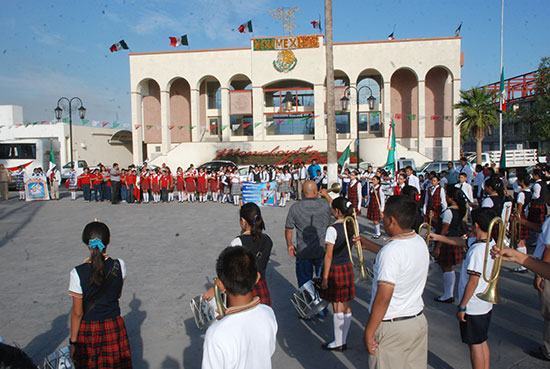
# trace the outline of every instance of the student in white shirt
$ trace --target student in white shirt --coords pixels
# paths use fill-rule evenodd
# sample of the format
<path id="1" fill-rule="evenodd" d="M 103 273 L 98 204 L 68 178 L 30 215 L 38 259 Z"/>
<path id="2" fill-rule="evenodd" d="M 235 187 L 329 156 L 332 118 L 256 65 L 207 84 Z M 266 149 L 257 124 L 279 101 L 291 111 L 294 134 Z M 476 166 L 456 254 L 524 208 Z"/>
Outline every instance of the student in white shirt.
<path id="1" fill-rule="evenodd" d="M 389 197 L 385 208 L 383 220 L 385 231 L 392 237 L 377 254 L 374 269 L 373 288 L 370 307 L 370 315 L 365 330 L 364 342 L 370 354 L 369 359 L 369 368 L 427 368 L 427 342 L 428 326 L 423 311 L 424 304 L 422 297 L 427 278 L 429 266 L 429 254 L 424 240 L 412 230 L 418 210 L 415 201 L 403 195 Z"/>
<path id="2" fill-rule="evenodd" d="M 419 193 L 421 192 L 420 183 L 418 177 L 415 175 L 413 170 L 411 166 L 407 166 L 406 169 L 406 173 L 408 178 L 408 182 L 407 184 L 412 186 L 416 188 Z"/>
<path id="3" fill-rule="evenodd" d="M 241 246 L 230 246 L 222 251 L 216 263 L 216 270 L 218 278 L 215 282 L 220 290 L 225 292 L 227 296 L 227 308 L 223 317 L 213 323 L 207 330 L 203 347 L 202 369 L 271 369 L 271 357 L 275 351 L 276 343 L 277 323 L 273 310 L 268 306 L 260 303 L 259 297 L 253 297 L 252 293 L 254 286 L 260 279 L 255 256 L 251 251 Z"/>
<path id="4" fill-rule="evenodd" d="M 494 261 L 490 257 L 484 266 L 484 262 L 489 224 L 497 214 L 493 210 L 486 208 L 477 208 L 472 211 L 472 233 L 476 236 L 465 240 L 458 237 L 451 238 L 439 235 L 432 235 L 431 239 L 459 247 L 469 247 L 466 257 L 462 265 L 458 289 L 460 303 L 457 307 L 457 318 L 459 322 L 462 342 L 469 345 L 472 368 L 490 368 L 490 353 L 487 338 L 493 304 L 480 299 L 477 294 L 485 292 L 488 285 L 484 278 L 490 278 Z M 494 241 L 490 241 L 490 246 L 494 245 Z"/>
<path id="5" fill-rule="evenodd" d="M 459 174 L 459 183 L 456 184 L 455 187 L 460 188 L 466 197 L 466 198 L 470 205 L 470 207 L 474 200 L 473 193 L 473 189 L 471 185 L 467 182 L 467 174 L 463 172 Z"/>

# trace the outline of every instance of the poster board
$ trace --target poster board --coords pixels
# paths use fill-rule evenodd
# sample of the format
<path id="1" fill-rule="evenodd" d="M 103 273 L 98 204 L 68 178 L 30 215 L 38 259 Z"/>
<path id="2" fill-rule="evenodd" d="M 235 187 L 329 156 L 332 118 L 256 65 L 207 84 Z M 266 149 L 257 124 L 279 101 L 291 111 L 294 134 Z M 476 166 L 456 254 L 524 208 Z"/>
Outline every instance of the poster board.
<path id="1" fill-rule="evenodd" d="M 272 182 L 262 183 L 247 182 L 243 182 L 242 188 L 243 198 L 243 203 L 253 202 L 262 207 L 277 207 L 277 189 L 276 182 Z"/>
<path id="2" fill-rule="evenodd" d="M 50 199 L 46 177 L 43 176 L 35 177 L 32 176 L 25 179 L 25 183 L 24 187 L 25 189 L 26 201 L 50 200 Z"/>

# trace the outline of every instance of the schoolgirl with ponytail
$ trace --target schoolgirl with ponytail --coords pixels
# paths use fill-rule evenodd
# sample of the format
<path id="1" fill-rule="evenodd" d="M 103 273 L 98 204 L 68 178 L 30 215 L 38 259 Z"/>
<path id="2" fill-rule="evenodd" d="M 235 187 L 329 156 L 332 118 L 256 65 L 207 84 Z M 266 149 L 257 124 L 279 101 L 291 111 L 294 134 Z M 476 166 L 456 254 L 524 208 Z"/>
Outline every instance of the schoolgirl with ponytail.
<path id="1" fill-rule="evenodd" d="M 480 207 L 491 208 L 498 216 L 502 216 L 505 201 L 504 190 L 504 185 L 501 179 L 496 175 L 494 174 L 486 180 L 484 184 L 485 192 L 487 196 L 482 202 Z"/>
<path id="2" fill-rule="evenodd" d="M 94 221 L 86 225 L 82 234 L 82 240 L 87 247 L 90 255 L 83 263 L 72 269 L 70 273 L 69 294 L 73 299 L 73 306 L 71 314 L 71 323 L 70 340 L 71 356 L 77 369 L 82 368 L 132 368 L 131 354 L 126 329 L 120 313 L 119 299 L 121 295 L 123 283 L 126 277 L 126 268 L 123 260 L 109 257 L 106 250 L 110 240 L 110 231 L 106 224 L 98 221 Z"/>
<path id="3" fill-rule="evenodd" d="M 260 279 L 252 292 L 254 297 L 259 297 L 260 303 L 272 306 L 272 303 L 266 279 L 266 273 L 267 265 L 269 261 L 273 245 L 271 238 L 263 232 L 265 229 L 265 224 L 259 207 L 254 203 L 246 203 L 241 207 L 239 212 L 240 220 L 241 234 L 231 241 L 231 246 L 242 246 L 250 250 L 255 255 L 259 274 L 260 272 Z M 210 300 L 214 295 L 213 286 L 203 294 L 203 299 Z"/>
<path id="4" fill-rule="evenodd" d="M 334 341 L 322 345 L 322 349 L 329 350 L 343 351 L 347 349 L 347 337 L 351 324 L 352 316 L 350 303 L 355 297 L 354 275 L 346 240 L 344 228 L 344 221 L 345 217 L 352 215 L 354 206 L 347 198 L 339 197 L 332 201 L 331 205 L 333 214 L 337 221 L 327 228 L 325 239 L 326 250 L 323 265 L 321 298 L 333 303 L 333 319 Z M 351 243 L 354 236 L 354 228 L 350 221 L 347 225 L 347 232 Z"/>

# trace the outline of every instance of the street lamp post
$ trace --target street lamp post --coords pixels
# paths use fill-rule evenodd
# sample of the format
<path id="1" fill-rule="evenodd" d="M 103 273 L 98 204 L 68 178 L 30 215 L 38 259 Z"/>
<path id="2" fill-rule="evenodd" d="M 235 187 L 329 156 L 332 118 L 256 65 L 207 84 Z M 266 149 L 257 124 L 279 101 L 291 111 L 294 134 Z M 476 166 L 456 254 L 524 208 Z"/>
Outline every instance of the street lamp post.
<path id="1" fill-rule="evenodd" d="M 67 101 L 69 108 L 69 124 L 70 146 L 70 158 L 71 166 L 75 164 L 73 160 L 73 147 L 72 126 L 72 107 L 73 101 L 77 101 L 80 103 L 80 107 L 77 109 L 79 113 L 80 118 L 83 119 L 85 118 L 86 108 L 84 108 L 82 101 L 79 97 L 73 97 L 70 99 L 66 97 L 62 97 L 57 101 L 57 106 L 54 110 L 56 119 L 59 121 L 62 117 L 63 109 L 60 105 L 61 101 Z"/>
<path id="2" fill-rule="evenodd" d="M 354 86 L 347 86 L 344 91 L 344 95 L 341 99 L 342 109 L 343 111 L 347 111 L 349 107 L 350 99 L 350 89 L 354 89 L 356 92 L 356 123 L 357 133 L 356 156 L 356 161 L 357 169 L 359 169 L 359 151 L 360 145 L 359 132 L 359 99 L 360 91 L 365 88 L 369 90 L 370 95 L 367 99 L 369 107 L 369 111 L 374 109 L 374 104 L 376 99 L 373 95 L 372 91 L 369 86 L 364 85 L 358 89 Z"/>

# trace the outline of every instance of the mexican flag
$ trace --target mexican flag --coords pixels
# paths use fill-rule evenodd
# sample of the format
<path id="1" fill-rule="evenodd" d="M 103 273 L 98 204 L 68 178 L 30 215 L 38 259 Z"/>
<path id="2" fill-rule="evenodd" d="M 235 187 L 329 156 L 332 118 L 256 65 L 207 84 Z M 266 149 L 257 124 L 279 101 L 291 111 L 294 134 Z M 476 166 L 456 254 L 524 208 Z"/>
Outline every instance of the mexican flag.
<path id="1" fill-rule="evenodd" d="M 110 48 L 110 51 L 113 52 L 118 51 L 124 49 L 128 50 L 129 48 L 124 40 L 122 40 L 117 43 L 113 44 Z"/>
<path id="2" fill-rule="evenodd" d="M 253 29 L 251 20 L 249 20 L 249 21 L 243 24 L 238 27 L 238 31 L 241 33 L 253 33 Z"/>
<path id="3" fill-rule="evenodd" d="M 349 166 L 350 158 L 350 148 L 351 142 L 347 147 L 342 153 L 338 159 L 338 164 L 342 167 L 342 171 L 343 170 L 347 163 Z"/>
<path id="4" fill-rule="evenodd" d="M 49 163 L 49 169 L 51 172 L 56 165 L 54 154 L 53 146 L 52 143 L 50 148 Z"/>
<path id="5" fill-rule="evenodd" d="M 506 111 L 506 95 L 504 79 L 504 68 L 503 66 L 501 72 L 500 91 L 500 107 L 502 112 L 505 113 Z"/>
<path id="6" fill-rule="evenodd" d="M 188 46 L 188 39 L 187 35 L 184 35 L 180 37 L 169 37 L 171 46 L 176 47 L 184 45 Z"/>
<path id="7" fill-rule="evenodd" d="M 392 119 L 390 126 L 390 139 L 388 147 L 388 156 L 387 161 L 385 166 L 387 170 L 389 170 L 392 174 L 392 176 L 395 175 L 395 166 L 396 162 L 395 160 L 396 156 L 395 154 L 396 148 L 395 125 L 394 121 Z"/>

